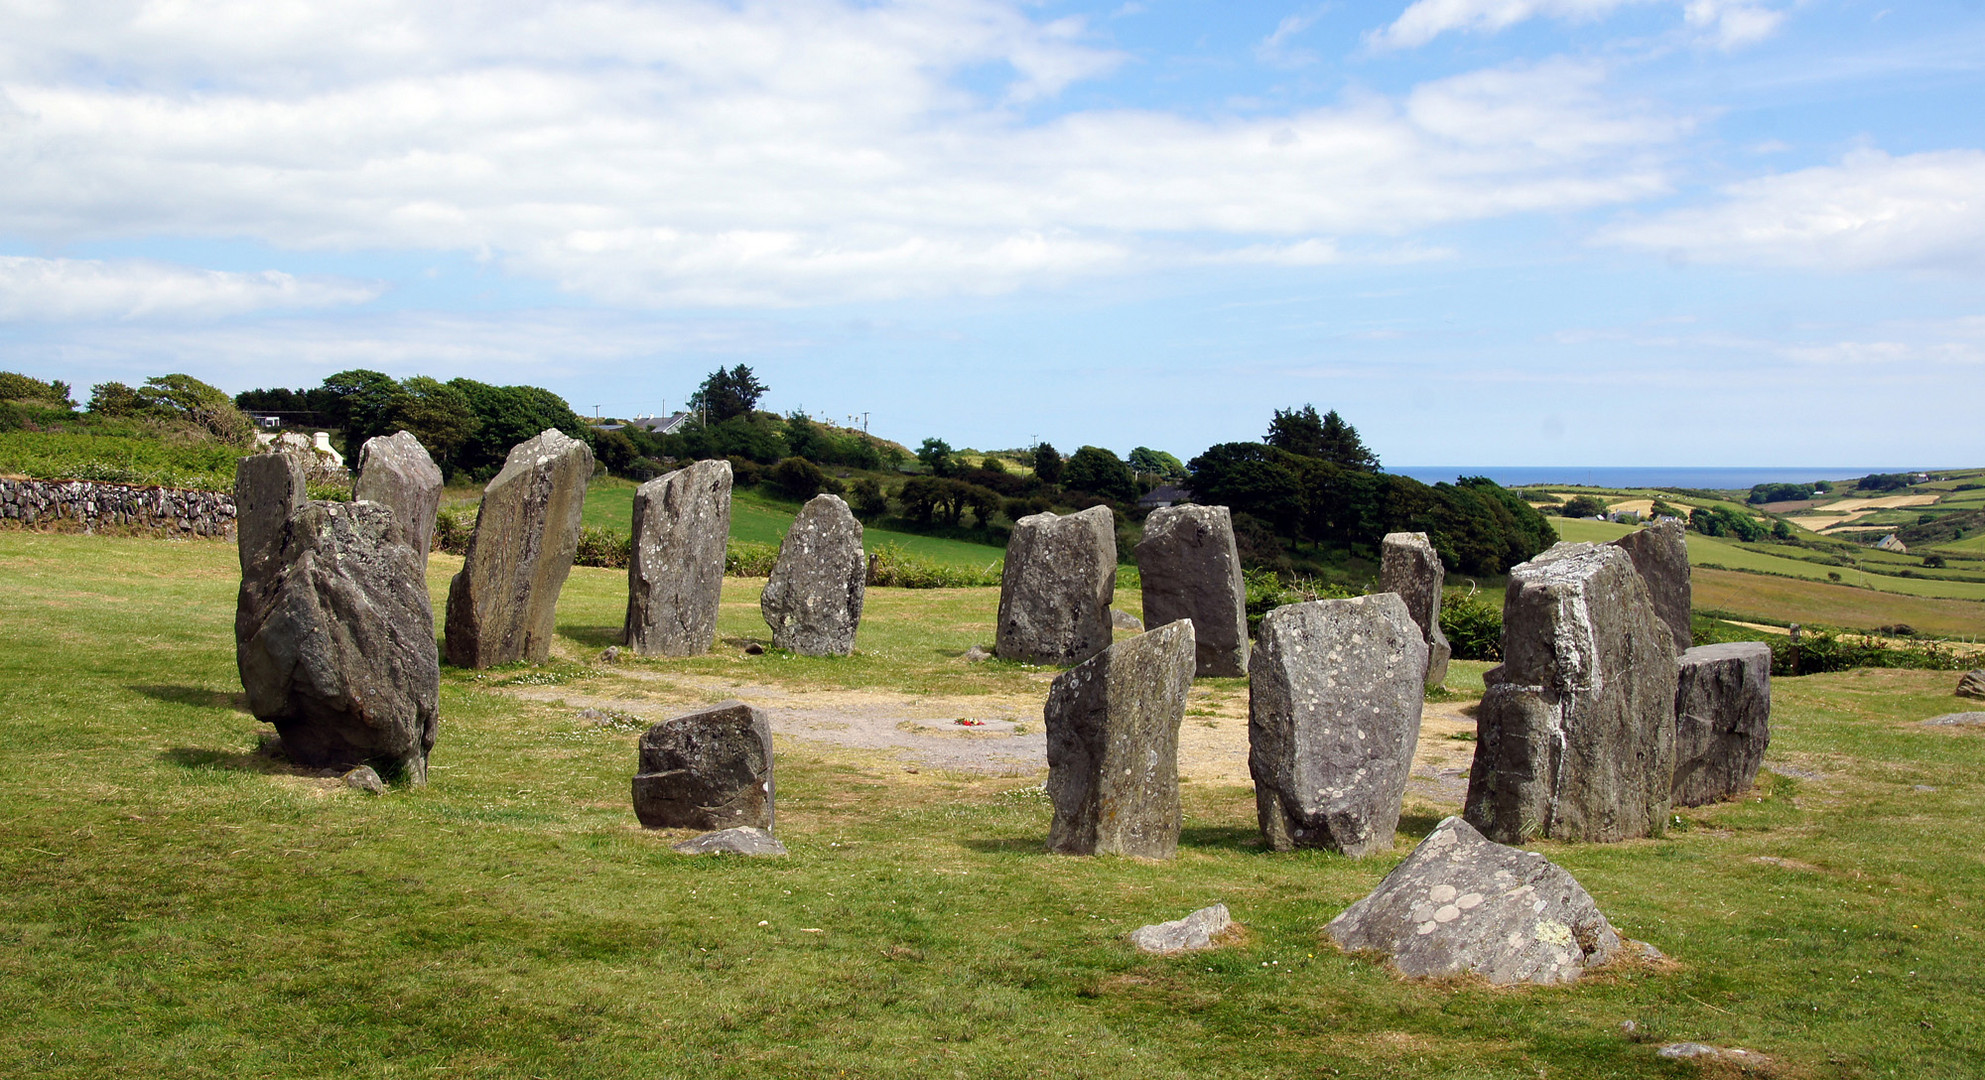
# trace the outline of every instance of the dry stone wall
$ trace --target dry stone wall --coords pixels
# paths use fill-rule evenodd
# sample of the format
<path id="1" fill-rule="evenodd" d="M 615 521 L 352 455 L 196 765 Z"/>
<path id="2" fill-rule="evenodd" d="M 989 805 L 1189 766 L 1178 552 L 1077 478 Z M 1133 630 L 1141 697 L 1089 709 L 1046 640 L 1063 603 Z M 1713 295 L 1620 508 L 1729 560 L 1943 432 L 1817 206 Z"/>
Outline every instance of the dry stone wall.
<path id="1" fill-rule="evenodd" d="M 83 481 L 54 481 L 0 478 L 0 526 L 51 531 L 159 533 L 170 537 L 235 538 L 235 504 L 226 493 L 187 489 L 136 486 Z"/>

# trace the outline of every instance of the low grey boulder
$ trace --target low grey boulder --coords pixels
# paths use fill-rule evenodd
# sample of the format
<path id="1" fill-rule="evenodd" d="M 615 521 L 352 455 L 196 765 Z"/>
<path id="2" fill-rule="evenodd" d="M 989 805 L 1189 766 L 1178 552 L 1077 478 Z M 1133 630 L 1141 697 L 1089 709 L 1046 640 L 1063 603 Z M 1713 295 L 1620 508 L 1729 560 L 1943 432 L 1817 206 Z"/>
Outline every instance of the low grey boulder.
<path id="1" fill-rule="evenodd" d="M 635 491 L 629 565 L 629 598 L 624 624 L 625 641 L 634 652 L 648 656 L 693 656 L 708 652 L 715 643 L 731 516 L 732 470 L 728 461 L 701 461 L 646 482 Z"/>
<path id="2" fill-rule="evenodd" d="M 1646 525 L 1610 543 L 1628 553 L 1635 569 L 1642 577 L 1657 614 L 1670 629 L 1677 654 L 1689 649 L 1693 641 L 1691 627 L 1692 587 L 1684 524 L 1677 519 Z"/>
<path id="3" fill-rule="evenodd" d="M 1985 670 L 1972 670 L 1962 676 L 1954 692 L 1958 697 L 1979 698 L 1985 698 Z"/>
<path id="4" fill-rule="evenodd" d="M 1676 662 L 1672 634 L 1656 612 L 1643 579 L 1623 549 L 1582 543 L 1563 543 L 1511 570 L 1504 606 L 1503 664 L 1485 677 L 1487 689 L 1477 714 L 1478 736 L 1464 809 L 1467 820 L 1493 840 L 1517 844 L 1535 836 L 1596 843 L 1661 834 L 1671 805 L 1675 747 Z"/>
<path id="5" fill-rule="evenodd" d="M 761 596 L 761 612 L 772 632 L 775 646 L 804 656 L 846 656 L 852 654 L 865 600 L 866 560 L 862 547 L 863 528 L 840 497 L 821 493 L 805 504 L 782 540 L 777 560 Z"/>
<path id="6" fill-rule="evenodd" d="M 773 748 L 769 721 L 762 711 L 733 700 L 655 724 L 640 738 L 638 771 L 632 782 L 633 805 L 639 822 L 645 827 L 720 830 L 747 825 L 770 831 L 774 824 Z"/>
<path id="7" fill-rule="evenodd" d="M 688 855 L 731 854 L 750 856 L 783 856 L 789 854 L 784 845 L 765 829 L 749 826 L 740 826 L 705 833 L 671 846 L 674 851 Z"/>
<path id="8" fill-rule="evenodd" d="M 1674 805 L 1699 806 L 1734 796 L 1752 787 L 1770 740 L 1771 686 L 1770 682 L 1771 650 L 1762 642 L 1735 642 L 1696 647 L 1683 653 L 1678 662 L 1675 756 L 1672 796 Z"/>
<path id="9" fill-rule="evenodd" d="M 345 770 L 368 764 L 387 777 L 422 783 L 438 727 L 438 660 L 425 575 L 426 557 L 409 545 L 393 510 L 375 503 L 304 502 L 272 536 L 256 530 L 259 548 L 244 570 L 237 601 L 236 634 L 238 668 L 251 713 L 277 727 L 286 756 L 300 765 Z M 249 458 L 241 468 L 266 468 L 263 458 Z"/>
<path id="10" fill-rule="evenodd" d="M 344 773 L 341 778 L 346 786 L 375 795 L 384 794 L 387 788 L 383 780 L 375 770 L 369 766 L 360 766 Z"/>
<path id="11" fill-rule="evenodd" d="M 1249 765 L 1256 789 L 1259 822 L 1269 848 L 1323 847 L 1357 857 L 1390 850 L 1419 735 L 1427 647 L 1401 598 L 1391 592 L 1350 599 L 1321 600 L 1275 608 L 1262 620 L 1251 664 L 1249 684 Z"/>
<path id="12" fill-rule="evenodd" d="M 1426 533 L 1387 533 L 1381 544 L 1381 591 L 1398 594 L 1429 647 L 1425 683 L 1429 689 L 1443 685 L 1452 654 L 1451 646 L 1440 626 L 1440 613 L 1446 569 Z"/>
<path id="13" fill-rule="evenodd" d="M 443 475 L 415 435 L 403 430 L 392 435 L 372 437 L 361 447 L 353 490 L 354 500 L 375 502 L 392 508 L 410 545 L 418 552 L 430 552 L 443 486 Z"/>
<path id="14" fill-rule="evenodd" d="M 1324 927 L 1327 935 L 1345 950 L 1382 952 L 1404 976 L 1437 978 L 1475 973 L 1498 985 L 1568 983 L 1615 957 L 1622 941 L 1588 894 L 1571 875 L 1541 855 L 1494 843 L 1456 816 L 1444 820 L 1366 897 L 1353 904 Z"/>
<path id="15" fill-rule="evenodd" d="M 1196 638 L 1196 676 L 1242 677 L 1247 674 L 1249 651 L 1245 590 L 1229 509 L 1223 506 L 1180 505 L 1155 509 L 1146 520 L 1143 535 L 1135 550 L 1140 575 L 1144 613 L 1150 625 L 1161 625 L 1182 619 L 1192 620 Z"/>
<path id="16" fill-rule="evenodd" d="M 1921 721 L 1922 726 L 1976 726 L 1985 725 L 1985 712 L 1961 712 L 1957 713 L 1944 714 Z"/>
<path id="17" fill-rule="evenodd" d="M 1079 664 L 1110 646 L 1114 636 L 1110 607 L 1114 594 L 1117 554 L 1113 511 L 1105 505 L 1063 517 L 1048 512 L 1026 516 L 1015 523 L 1004 561 L 996 636 L 996 653 L 1000 658 L 1028 663 L 1064 665 Z"/>
<path id="18" fill-rule="evenodd" d="M 1225 904 L 1215 904 L 1193 912 L 1181 919 L 1141 927 L 1129 934 L 1129 940 L 1141 952 L 1159 955 L 1169 955 L 1191 951 L 1201 951 L 1216 947 L 1213 938 L 1231 929 L 1233 922 Z"/>
<path id="19" fill-rule="evenodd" d="M 455 666 L 479 668 L 516 661 L 539 663 L 547 659 L 554 634 L 557 602 L 576 555 L 586 487 L 595 465 L 590 447 L 555 430 L 548 430 L 511 449 L 502 470 L 487 484 L 461 570 L 451 581 L 446 614 L 446 657 Z"/>
<path id="20" fill-rule="evenodd" d="M 1141 632 L 1145 629 L 1145 625 L 1141 619 L 1117 608 L 1111 608 L 1110 612 L 1113 629 Z"/>
<path id="21" fill-rule="evenodd" d="M 1048 767 L 1046 790 L 1054 807 L 1047 848 L 1062 854 L 1113 854 L 1170 859 L 1176 851 L 1182 821 L 1177 768 L 1178 735 L 1194 671 L 1193 624 L 1182 619 L 1118 643 L 1062 674 L 1051 685 L 1045 707 Z"/>

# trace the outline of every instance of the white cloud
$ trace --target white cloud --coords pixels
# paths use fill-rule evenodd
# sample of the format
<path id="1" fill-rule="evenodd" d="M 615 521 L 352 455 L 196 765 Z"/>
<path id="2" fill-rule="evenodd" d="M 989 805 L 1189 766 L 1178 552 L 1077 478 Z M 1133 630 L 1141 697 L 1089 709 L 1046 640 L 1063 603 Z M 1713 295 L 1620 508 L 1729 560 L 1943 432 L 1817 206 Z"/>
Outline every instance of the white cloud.
<path id="1" fill-rule="evenodd" d="M 1291 14 L 1282 19 L 1275 30 L 1256 45 L 1255 52 L 1257 59 L 1264 63 L 1280 66 L 1299 66 L 1315 62 L 1316 56 L 1312 51 L 1292 47 L 1292 40 L 1304 32 L 1322 16 L 1322 8 L 1311 12 Z"/>
<path id="2" fill-rule="evenodd" d="M 366 303 L 383 291 L 376 285 L 323 278 L 301 278 L 275 271 L 248 273 L 216 271 L 137 260 L 107 261 L 0 256 L 0 321 L 57 321 L 87 319 L 130 319 L 205 320 L 269 309 L 315 308 Z"/>
<path id="3" fill-rule="evenodd" d="M 1698 42 L 1726 50 L 1752 44 L 1772 35 L 1785 20 L 1785 13 L 1756 0 L 1416 0 L 1392 23 L 1367 35 L 1367 43 L 1374 49 L 1417 48 L 1448 32 L 1496 33 L 1535 18 L 1552 18 L 1570 21 L 1598 21 L 1629 5 L 1659 2 L 1680 3 L 1685 24 Z"/>
<path id="4" fill-rule="evenodd" d="M 541 0 L 502 12 L 445 3 L 127 3 L 120 8 L 0 8 L 0 235 L 50 243 L 153 237 L 234 238 L 305 249 L 461 251 L 617 304 L 766 304 L 993 292 L 1269 248 L 1321 252 L 1348 237 L 1395 237 L 1436 224 L 1621 203 L 1666 190 L 1664 156 L 1687 122 L 1609 101 L 1601 68 L 1563 63 L 1497 69 L 1424 84 L 1398 100 L 1370 95 L 1281 117 L 1193 119 L 1147 110 L 1079 111 L 1032 120 L 1022 105 L 1110 71 L 1122 58 L 1088 43 L 1080 21 L 1032 22 L 1025 6 L 998 0 L 761 0 L 734 5 L 685 0 Z M 989 71 L 1004 73 L 982 94 L 958 86 Z"/>
<path id="5" fill-rule="evenodd" d="M 1715 205 L 1680 210 L 1642 222 L 1619 224 L 1599 234 L 1603 242 L 1658 251 L 1696 261 L 1828 270 L 1903 268 L 1940 269 L 1974 273 L 1985 271 L 1985 152 L 1965 149 L 1893 156 L 1873 149 L 1849 153 L 1840 163 L 1760 178 L 1729 186 Z"/>

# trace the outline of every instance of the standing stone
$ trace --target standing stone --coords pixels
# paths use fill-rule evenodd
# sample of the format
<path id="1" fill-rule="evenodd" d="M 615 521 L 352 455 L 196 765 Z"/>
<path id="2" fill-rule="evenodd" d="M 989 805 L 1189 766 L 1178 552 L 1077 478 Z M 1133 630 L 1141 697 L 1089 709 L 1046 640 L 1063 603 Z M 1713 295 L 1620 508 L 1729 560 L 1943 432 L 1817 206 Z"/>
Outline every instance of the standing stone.
<path id="1" fill-rule="evenodd" d="M 1760 641 L 1710 645 L 1689 649 L 1679 659 L 1675 707 L 1677 724 L 1672 799 L 1676 805 L 1698 806 L 1736 795 L 1752 787 L 1770 740 L 1770 647 Z"/>
<path id="2" fill-rule="evenodd" d="M 422 783 L 438 726 L 438 662 L 425 575 L 426 557 L 407 543 L 401 524 L 391 509 L 374 503 L 306 502 L 243 573 L 236 618 L 237 663 L 251 713 L 277 727 L 286 755 L 301 765 L 346 769 L 369 764 L 385 775 Z"/>
<path id="3" fill-rule="evenodd" d="M 626 642 L 638 655 L 687 656 L 705 654 L 715 643 L 731 512 L 732 470 L 728 461 L 700 461 L 642 484 L 635 493 L 629 572 L 629 597 L 625 623 Z"/>
<path id="4" fill-rule="evenodd" d="M 1399 972 L 1410 977 L 1443 978 L 1473 973 L 1496 985 L 1568 983 L 1616 956 L 1623 942 L 1587 892 L 1568 873 L 1541 855 L 1493 843 L 1460 818 L 1448 817 L 1366 897 L 1353 904 L 1324 927 L 1326 933 L 1344 950 L 1385 952 Z"/>
<path id="5" fill-rule="evenodd" d="M 452 579 L 446 616 L 446 656 L 457 666 L 480 668 L 520 660 L 539 663 L 548 657 L 555 626 L 555 606 L 576 554 L 586 487 L 593 470 L 593 456 L 587 445 L 552 429 L 511 449 L 503 469 L 487 484 L 461 571 Z"/>
<path id="6" fill-rule="evenodd" d="M 1005 554 L 995 650 L 1001 658 L 1039 664 L 1079 664 L 1110 646 L 1114 634 L 1110 612 L 1115 587 L 1116 553 L 1113 510 L 1104 505 L 1063 517 L 1049 512 L 1026 516 L 1016 522 Z"/>
<path id="7" fill-rule="evenodd" d="M 1668 520 L 1645 526 L 1610 543 L 1628 552 L 1635 569 L 1643 577 L 1657 614 L 1672 632 L 1675 650 L 1678 654 L 1691 648 L 1692 585 L 1684 524 L 1677 520 Z"/>
<path id="8" fill-rule="evenodd" d="M 1149 625 L 1161 625 L 1184 618 L 1192 621 L 1196 637 L 1196 676 L 1240 677 L 1247 675 L 1249 650 L 1245 590 L 1229 510 L 1223 506 L 1180 505 L 1155 509 L 1146 520 L 1144 533 L 1135 550 L 1141 578 L 1144 613 Z"/>
<path id="9" fill-rule="evenodd" d="M 1617 547 L 1562 542 L 1535 559 L 1512 569 L 1504 606 L 1503 665 L 1484 679 L 1489 686 L 1478 711 L 1478 738 L 1466 801 L 1465 818 L 1493 841 L 1520 843 L 1532 837 L 1601 842 L 1660 834 L 1669 810 L 1674 768 L 1676 662 L 1671 634 L 1656 612 L 1645 584 L 1626 552 Z"/>
<path id="10" fill-rule="evenodd" d="M 1114 645 L 1060 675 L 1051 686 L 1045 708 L 1049 773 L 1045 788 L 1055 808 L 1047 849 L 1062 854 L 1117 854 L 1158 859 L 1171 858 L 1176 852 L 1182 818 L 1177 769 L 1178 736 L 1193 675 L 1195 630 L 1192 622 L 1181 619 Z"/>
<path id="11" fill-rule="evenodd" d="M 770 831 L 774 823 L 773 751 L 770 724 L 764 713 L 741 702 L 730 701 L 653 725 L 639 740 L 639 771 L 632 781 L 633 806 L 641 825 L 652 828 L 686 828 L 710 831 L 749 826 Z"/>
<path id="12" fill-rule="evenodd" d="M 1262 621 L 1250 670 L 1249 765 L 1256 789 L 1259 823 L 1269 848 L 1284 851 L 1299 847 L 1325 847 L 1356 857 L 1390 850 L 1419 737 L 1427 647 L 1401 598 L 1389 592 L 1349 599 L 1315 601 L 1275 608 Z"/>
<path id="13" fill-rule="evenodd" d="M 238 460 L 233 494 L 236 511 L 236 532 L 239 561 L 245 577 L 259 561 L 267 558 L 279 547 L 290 517 L 309 500 L 306 491 L 307 475 L 302 463 L 290 454 L 265 452 Z"/>
<path id="14" fill-rule="evenodd" d="M 761 597 L 761 613 L 772 630 L 774 645 L 802 655 L 843 657 L 852 653 L 865 598 L 866 559 L 862 548 L 863 528 L 839 496 L 820 493 L 804 506 L 781 542 L 780 552 Z"/>
<path id="15" fill-rule="evenodd" d="M 392 435 L 370 438 L 360 450 L 358 472 L 353 491 L 353 499 L 378 503 L 392 508 L 401 521 L 411 547 L 422 553 L 430 552 L 443 484 L 442 473 L 414 434 L 403 430 Z"/>
<path id="16" fill-rule="evenodd" d="M 1452 650 L 1440 626 L 1440 612 L 1445 576 L 1444 564 L 1425 533 L 1389 533 L 1382 539 L 1381 591 L 1399 594 L 1413 620 L 1420 629 L 1429 651 L 1425 685 L 1429 689 L 1443 685 Z"/>

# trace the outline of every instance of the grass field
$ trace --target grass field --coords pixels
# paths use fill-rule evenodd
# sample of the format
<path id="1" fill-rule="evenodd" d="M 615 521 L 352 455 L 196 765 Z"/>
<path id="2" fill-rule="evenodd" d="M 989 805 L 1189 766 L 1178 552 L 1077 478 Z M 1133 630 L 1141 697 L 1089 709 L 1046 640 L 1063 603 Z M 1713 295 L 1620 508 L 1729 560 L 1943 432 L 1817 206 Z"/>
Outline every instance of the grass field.
<path id="1" fill-rule="evenodd" d="M 1978 639 L 1985 636 L 1985 606 L 1972 601 L 1905 596 L 1833 584 L 1700 568 L 1692 570 L 1693 603 L 1697 609 L 1724 611 L 1758 618 L 1846 628 L 1868 629 L 1895 624 L 1907 624 L 1921 634 Z"/>
<path id="2" fill-rule="evenodd" d="M 1764 1052 L 1770 1077 L 1955 1078 L 1985 1074 L 1985 1016 L 1978 987 L 1985 942 L 1985 733 L 1914 726 L 1914 719 L 1958 708 L 1949 673 L 1867 671 L 1776 681 L 1772 762 L 1805 778 L 1769 775 L 1755 799 L 1688 812 L 1666 839 L 1615 845 L 1536 845 L 1575 873 L 1621 930 L 1668 951 L 1673 968 L 1623 967 L 1565 989 L 1497 990 L 1466 980 L 1418 984 L 1327 946 L 1318 928 L 1377 880 L 1451 806 L 1411 805 L 1393 855 L 1366 860 L 1260 851 L 1247 789 L 1188 784 L 1181 856 L 1169 863 L 1043 855 L 1048 809 L 1030 780 L 906 772 L 894 761 L 781 740 L 778 770 L 780 833 L 794 854 L 780 861 L 689 860 L 634 825 L 627 801 L 636 731 L 578 721 L 572 708 L 521 694 L 614 685 L 631 672 L 587 663 L 620 613 L 624 575 L 579 568 L 561 602 L 559 659 L 539 670 L 445 671 L 432 784 L 372 799 L 252 752 L 258 724 L 241 710 L 230 639 L 236 568 L 228 545 L 0 533 L 0 719 L 7 727 L 0 792 L 0 1073 L 44 1077 L 815 1077 L 1701 1077 L 1699 1067 L 1654 1058 L 1656 1043 L 1688 1039 Z M 720 675 L 804 694 L 821 685 L 944 686 L 946 692 L 1043 692 L 1046 672 L 957 661 L 954 650 L 990 638 L 995 590 L 874 591 L 857 658 L 805 661 L 738 654 L 635 665 L 644 677 Z M 1248 928 L 1241 944 L 1210 954 L 1153 960 L 1128 949 L 1123 932 L 1219 900 Z M 753 582 L 727 582 L 724 635 L 756 635 Z"/>
<path id="3" fill-rule="evenodd" d="M 1005 556 L 1003 549 L 989 545 L 867 526 L 863 544 L 870 551 L 890 543 L 919 558 L 959 566 L 983 567 Z M 799 509 L 799 504 L 771 496 L 754 488 L 733 492 L 731 537 L 738 540 L 778 545 Z M 589 485 L 583 520 L 587 527 L 609 528 L 624 534 L 631 528 L 633 493 L 638 484 L 611 477 Z"/>

